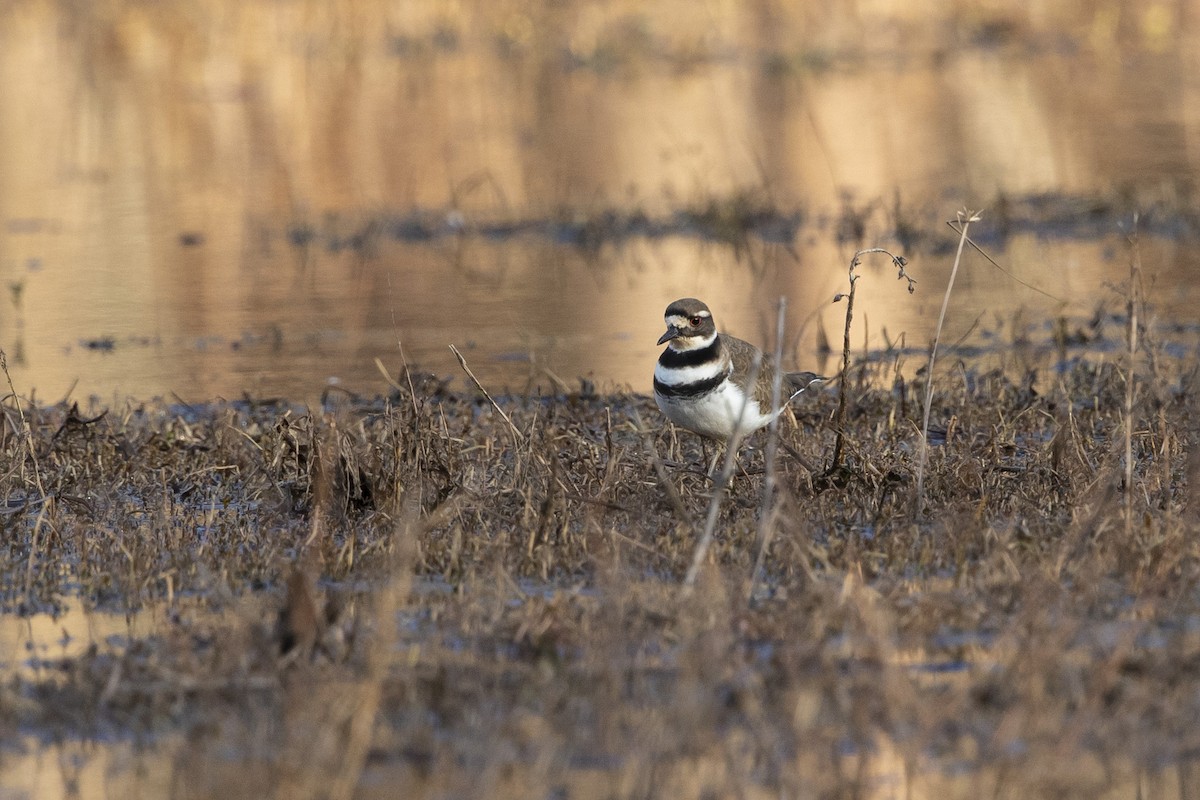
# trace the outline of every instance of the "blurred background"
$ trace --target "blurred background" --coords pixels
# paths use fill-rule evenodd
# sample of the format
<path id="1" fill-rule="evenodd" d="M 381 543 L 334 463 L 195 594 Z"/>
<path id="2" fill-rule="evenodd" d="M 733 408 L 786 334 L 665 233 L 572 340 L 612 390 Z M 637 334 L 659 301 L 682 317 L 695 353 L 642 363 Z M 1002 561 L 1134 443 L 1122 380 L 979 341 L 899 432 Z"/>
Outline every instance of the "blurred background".
<path id="1" fill-rule="evenodd" d="M 1133 213 L 1140 212 L 1140 253 L 1155 314 L 1194 323 L 1197 277 L 1195 179 L 1200 151 L 1200 2 L 1128 0 L 958 3 L 584 0 L 423 2 L 263 0 L 12 0 L 0 20 L 0 340 L 17 390 L 41 400 L 170 396 L 192 402 L 245 395 L 312 400 L 331 382 L 367 395 L 387 391 L 374 360 L 396 374 L 404 362 L 462 381 L 448 344 L 458 345 L 479 377 L 496 391 L 578 389 L 581 376 L 603 389 L 648 390 L 666 303 L 689 294 L 709 301 L 721 328 L 766 345 L 778 296 L 788 297 L 789 364 L 821 370 L 820 334 L 840 342 L 843 308 L 831 303 L 856 248 L 882 245 L 907 257 L 919 291 L 908 296 L 887 259 L 864 266 L 855 347 L 928 346 L 957 239 L 945 223 L 963 208 L 984 211 L 974 233 L 1007 273 L 971 256 L 959 278 L 945 339 L 1096 314 L 1097 308 L 1122 309 L 1118 284 L 1128 278 Z"/>

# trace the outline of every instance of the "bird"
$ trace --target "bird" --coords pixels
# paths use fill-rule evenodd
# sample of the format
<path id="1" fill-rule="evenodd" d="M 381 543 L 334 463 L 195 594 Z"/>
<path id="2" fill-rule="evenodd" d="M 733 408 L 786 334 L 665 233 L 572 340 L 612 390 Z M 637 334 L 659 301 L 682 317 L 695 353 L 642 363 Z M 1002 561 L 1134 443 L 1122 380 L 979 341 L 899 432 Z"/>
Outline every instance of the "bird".
<path id="1" fill-rule="evenodd" d="M 653 383 L 655 401 L 661 412 L 676 425 L 724 444 L 766 426 L 799 394 L 828 379 L 811 372 L 783 372 L 781 402 L 779 408 L 772 408 L 772 393 L 776 369 L 755 345 L 730 335 L 718 332 L 709 306 L 695 298 L 683 298 L 670 303 L 665 312 L 666 331 L 658 340 L 658 345 L 667 344 L 656 364 Z"/>

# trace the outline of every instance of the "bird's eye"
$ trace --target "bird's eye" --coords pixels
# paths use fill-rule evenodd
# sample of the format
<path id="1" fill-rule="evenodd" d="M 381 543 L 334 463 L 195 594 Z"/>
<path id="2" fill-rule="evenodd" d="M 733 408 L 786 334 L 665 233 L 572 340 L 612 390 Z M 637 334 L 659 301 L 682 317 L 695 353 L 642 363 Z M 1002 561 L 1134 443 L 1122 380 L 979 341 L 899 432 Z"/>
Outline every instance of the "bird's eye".
<path id="1" fill-rule="evenodd" d="M 689 322 L 691 326 L 695 327 L 699 327 L 702 321 L 702 316 L 696 315 L 689 318 Z"/>

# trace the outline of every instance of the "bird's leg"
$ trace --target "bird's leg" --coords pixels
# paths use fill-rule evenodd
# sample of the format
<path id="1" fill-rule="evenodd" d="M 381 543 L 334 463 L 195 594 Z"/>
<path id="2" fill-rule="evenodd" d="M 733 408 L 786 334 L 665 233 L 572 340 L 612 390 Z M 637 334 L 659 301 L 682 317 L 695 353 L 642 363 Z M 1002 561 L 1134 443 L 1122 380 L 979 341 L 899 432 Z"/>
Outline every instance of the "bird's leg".
<path id="1" fill-rule="evenodd" d="M 748 479 L 750 478 L 750 474 L 747 468 L 746 462 L 743 462 L 740 457 L 742 450 L 743 449 L 739 448 L 738 456 L 735 462 L 736 468 L 736 472 L 740 472 L 740 474 Z M 759 448 L 751 446 L 747 446 L 746 449 L 753 451 Z"/>
<path id="2" fill-rule="evenodd" d="M 703 445 L 705 457 L 708 463 L 706 474 L 710 480 L 715 480 L 715 472 L 720 459 L 723 454 L 725 447 L 717 445 L 714 446 L 711 460 L 707 456 L 707 440 L 705 440 Z"/>

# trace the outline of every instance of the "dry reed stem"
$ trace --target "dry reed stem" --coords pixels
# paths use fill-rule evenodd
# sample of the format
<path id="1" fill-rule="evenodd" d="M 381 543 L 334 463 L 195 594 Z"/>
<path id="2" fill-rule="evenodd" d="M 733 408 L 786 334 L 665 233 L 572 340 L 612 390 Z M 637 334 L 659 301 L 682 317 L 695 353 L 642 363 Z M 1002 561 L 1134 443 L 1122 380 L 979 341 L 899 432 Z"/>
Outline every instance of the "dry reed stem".
<path id="1" fill-rule="evenodd" d="M 448 346 L 456 356 L 462 368 L 477 388 L 507 423 L 514 439 L 514 447 L 520 447 L 521 433 L 506 412 L 502 409 L 470 369 L 464 357 L 454 344 Z"/>
<path id="2" fill-rule="evenodd" d="M 715 533 L 716 524 L 722 502 L 736 464 L 738 448 L 745 437 L 741 430 L 741 424 L 749 398 L 747 395 L 739 408 L 733 434 L 726 443 L 726 451 L 723 466 L 714 484 L 708 507 L 704 529 L 697 544 L 682 586 L 682 596 L 686 598 L 692 593 L 699 570 L 702 566 Z M 762 352 L 756 352 L 747 384 L 753 386 L 758 379 L 762 363 Z"/>
<path id="3" fill-rule="evenodd" d="M 774 520 L 773 509 L 776 481 L 779 417 L 781 413 L 775 413 L 768 426 L 768 434 L 764 458 L 764 480 L 759 514 L 757 555 L 750 577 L 746 597 L 748 603 L 752 600 L 756 583 L 762 570 L 763 560 L 774 531 Z M 778 302 L 775 338 L 774 371 L 772 385 L 772 411 L 780 412 L 783 372 L 782 365 L 782 355 L 785 330 L 787 299 L 781 295 Z"/>
<path id="4" fill-rule="evenodd" d="M 22 427 L 22 438 L 33 466 L 35 483 L 39 494 L 39 511 L 34 524 L 26 563 L 25 578 L 25 594 L 28 601 L 33 604 L 34 561 L 38 555 L 42 531 L 47 522 L 47 516 L 50 504 L 43 483 L 31 427 L 26 416 L 8 369 L 6 352 L 0 347 L 0 369 L 5 375 Z"/>
<path id="5" fill-rule="evenodd" d="M 7 353 L 0 347 L 0 369 L 4 374 L 21 421 L 23 430 L 23 439 L 27 446 L 30 458 L 33 465 L 35 482 L 38 489 L 41 501 L 45 502 L 47 495 L 42 480 L 41 472 L 36 450 L 33 440 L 32 429 L 24 412 L 19 395 L 16 391 L 7 364 Z"/>
<path id="6" fill-rule="evenodd" d="M 856 286 L 858 278 L 854 271 L 858 263 L 857 253 L 851 263 L 849 274 L 850 290 L 846 296 L 847 302 L 843 337 L 842 366 L 840 373 L 838 403 L 834 418 L 835 442 L 831 462 L 825 474 L 830 475 L 839 470 L 844 444 L 844 425 L 847 390 L 846 381 L 848 376 L 851 342 L 850 337 Z M 834 302 L 838 302 L 844 296 L 840 294 L 834 296 Z"/>
<path id="7" fill-rule="evenodd" d="M 1130 239 L 1132 250 L 1127 301 L 1127 357 L 1123 421 L 1124 437 L 1124 482 L 1123 505 L 1125 532 L 1127 538 L 1131 535 L 1133 527 L 1133 455 L 1132 440 L 1134 419 L 1133 410 L 1136 377 L 1135 372 L 1138 337 L 1139 290 L 1141 279 L 1140 246 L 1137 229 L 1138 217 L 1135 213 Z"/>
<path id="8" fill-rule="evenodd" d="M 832 302 L 839 302 L 844 296 L 847 300 L 847 305 L 843 335 L 842 366 L 838 376 L 839 382 L 838 404 L 834 417 L 835 439 L 834 449 L 830 464 L 825 472 L 826 476 L 832 475 L 840 468 L 842 455 L 844 448 L 844 428 L 847 394 L 847 378 L 849 374 L 853 309 L 857 281 L 859 277 L 855 271 L 860 264 L 863 256 L 868 254 L 881 253 L 888 255 L 898 269 L 898 279 L 904 279 L 908 281 L 907 287 L 910 294 L 914 293 L 916 281 L 906 273 L 907 260 L 903 257 L 895 255 L 882 248 L 868 248 L 856 252 L 852 258 L 848 271 L 850 287 L 848 294 L 837 293 Z"/>
<path id="9" fill-rule="evenodd" d="M 372 607 L 374 633 L 367 658 L 367 673 L 364 677 L 359 692 L 358 703 L 351 718 L 342 766 L 336 775 L 329 796 L 337 800 L 350 800 L 359 784 L 369 753 L 383 690 L 396 647 L 398 614 L 412 592 L 413 574 L 417 544 L 423 525 L 419 519 L 419 509 L 415 503 L 410 503 L 397 529 L 391 556 L 391 567 Z"/>
<path id="10" fill-rule="evenodd" d="M 934 375 L 934 370 L 938 346 L 951 293 L 960 264 L 969 225 L 981 218 L 978 213 L 965 210 L 958 212 L 957 218 L 961 228 L 960 237 L 950 277 L 943 298 L 926 372 L 926 386 L 921 433 L 918 449 L 917 484 L 913 509 L 914 516 L 922 512 L 924 504 L 924 481 L 928 450 L 927 440 L 932 402 Z"/>
<path id="11" fill-rule="evenodd" d="M 422 523 L 418 504 L 409 496 L 394 529 L 388 569 L 381 586 L 374 592 L 369 612 L 370 639 L 365 652 L 365 668 L 362 675 L 348 680 L 325 680 L 317 669 L 304 663 L 288 676 L 284 713 L 288 725 L 285 757 L 277 787 L 276 797 L 351 800 L 362 780 L 396 644 L 397 615 L 411 593 L 416 542 L 428 522 L 442 516 L 442 508 L 437 509 Z"/>
<path id="12" fill-rule="evenodd" d="M 378 371 L 385 381 L 392 389 L 398 393 L 406 391 L 389 372 L 380 358 L 376 357 L 374 363 Z M 416 411 L 415 404 L 415 391 L 412 398 L 414 405 L 414 411 Z"/>
<path id="13" fill-rule="evenodd" d="M 634 407 L 632 414 L 636 428 L 642 436 L 646 451 L 649 453 L 656 476 L 680 522 L 689 526 L 694 526 L 694 520 L 684 504 L 679 492 L 671 482 L 665 466 L 659 457 L 650 432 L 645 426 L 638 410 Z"/>

